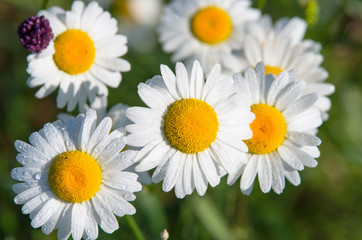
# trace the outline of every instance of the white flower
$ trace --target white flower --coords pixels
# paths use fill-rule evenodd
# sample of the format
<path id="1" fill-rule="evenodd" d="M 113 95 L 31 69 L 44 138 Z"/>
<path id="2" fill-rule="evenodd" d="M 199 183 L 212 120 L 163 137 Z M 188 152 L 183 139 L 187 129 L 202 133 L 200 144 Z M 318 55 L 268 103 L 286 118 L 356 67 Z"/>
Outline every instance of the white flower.
<path id="1" fill-rule="evenodd" d="M 77 105 L 82 106 L 87 102 L 87 98 L 91 103 L 96 96 L 108 96 L 108 90 L 106 85 L 114 88 L 118 87 L 121 81 L 121 72 L 130 70 L 130 65 L 126 60 L 119 58 L 127 52 L 127 38 L 122 35 L 117 35 L 117 21 L 111 17 L 109 12 L 103 10 L 95 1 L 86 6 L 80 1 L 75 1 L 72 5 L 71 11 L 65 11 L 58 7 L 53 7 L 46 11 L 44 10 L 40 11 L 37 15 L 43 15 L 49 20 L 54 36 L 48 47 L 40 54 L 32 54 L 28 56 L 29 65 L 27 71 L 31 75 L 28 79 L 27 84 L 31 87 L 43 86 L 36 92 L 35 97 L 42 98 L 52 93 L 59 86 L 57 98 L 57 107 L 62 108 L 66 106 L 68 111 L 72 111 Z"/>
<path id="2" fill-rule="evenodd" d="M 328 76 L 327 71 L 320 66 L 324 58 L 320 53 L 321 45 L 311 40 L 303 40 L 307 25 L 305 21 L 297 17 L 291 19 L 283 18 L 277 21 L 273 27 L 270 17 L 266 15 L 258 21 L 247 24 L 247 35 L 243 47 L 242 66 L 242 70 L 249 66 L 255 67 L 258 62 L 263 61 L 265 65 L 265 74 L 272 73 L 277 75 L 282 71 L 288 71 L 295 68 L 298 72 L 297 80 L 302 79 L 306 81 L 307 85 L 304 91 L 304 94 L 314 92 L 318 94 L 318 100 L 315 105 L 321 111 L 324 121 L 328 118 L 327 112 L 331 106 L 331 101 L 327 96 L 334 92 L 334 84 L 324 82 Z"/>
<path id="3" fill-rule="evenodd" d="M 123 20 L 134 26 L 147 25 L 152 26 L 158 23 L 162 5 L 162 0 L 123 0 L 121 1 L 115 2 L 116 9 L 120 15 Z"/>
<path id="4" fill-rule="evenodd" d="M 115 10 L 119 17 L 120 28 L 120 32 L 126 35 L 129 40 L 129 45 L 133 50 L 144 53 L 152 51 L 156 47 L 157 41 L 157 36 L 155 31 L 155 27 L 159 24 L 160 13 L 162 8 L 162 0 L 123 0 L 121 1 L 115 1 Z"/>
<path id="5" fill-rule="evenodd" d="M 313 106 L 317 99 L 317 95 L 313 93 L 303 95 L 302 93 L 307 83 L 303 80 L 295 81 L 296 75 L 296 71 L 284 72 L 280 73 L 277 77 L 271 74 L 265 76 L 265 68 L 263 63 L 258 63 L 255 71 L 250 67 L 246 69 L 244 78 L 241 74 L 234 74 L 235 86 L 242 92 L 249 92 L 251 110 L 255 115 L 255 119 L 250 126 L 253 132 L 253 137 L 249 140 L 245 141 L 249 149 L 247 164 L 241 167 L 236 171 L 239 173 L 229 177 L 228 183 L 231 184 L 242 174 L 240 185 L 241 190 L 246 194 L 251 193 L 256 175 L 258 176 L 261 189 L 264 193 L 269 192 L 271 188 L 278 194 L 282 192 L 285 186 L 285 176 L 293 185 L 300 185 L 299 171 L 303 170 L 305 166 L 314 168 L 317 164 L 315 158 L 319 157 L 319 151 L 317 147 L 321 142 L 320 139 L 313 134 L 322 122 L 319 110 Z"/>
<path id="6" fill-rule="evenodd" d="M 92 102 L 91 108 L 96 110 L 97 114 L 97 118 L 99 121 L 107 117 L 111 118 L 112 122 L 112 127 L 111 129 L 119 131 L 126 135 L 124 128 L 128 125 L 132 123 L 126 116 L 125 113 L 129 106 L 121 103 L 115 105 L 107 111 L 107 99 L 102 97 L 101 99 L 97 97 L 93 103 Z M 150 176 L 148 172 L 136 172 L 135 169 L 135 164 L 129 166 L 125 171 L 133 172 L 138 175 L 138 181 L 143 184 L 149 185 L 151 184 L 151 180 Z M 60 120 L 64 122 L 73 117 L 72 115 L 65 113 L 61 113 L 56 117 Z M 123 150 L 129 149 L 132 150 L 138 150 L 135 148 L 131 149 L 126 145 Z M 86 105 L 85 107 L 88 111 L 89 107 Z"/>
<path id="7" fill-rule="evenodd" d="M 43 233 L 48 234 L 58 228 L 58 239 L 67 239 L 71 234 L 74 239 L 96 239 L 98 235 L 98 225 L 108 234 L 118 229 L 118 222 L 114 215 L 121 216 L 125 214 L 134 214 L 137 210 L 128 202 L 135 199 L 133 192 L 140 191 L 142 187 L 137 180 L 137 175 L 123 170 L 132 164 L 136 153 L 130 150 L 121 152 L 127 141 L 122 132 L 116 130 L 111 133 L 112 120 L 106 116 L 96 128 L 96 114 L 95 110 L 89 110 L 85 115 L 81 114 L 64 122 L 60 121 L 46 124 L 40 131 L 31 134 L 29 140 L 31 144 L 20 141 L 15 141 L 15 146 L 18 151 L 17 161 L 24 166 L 12 170 L 11 177 L 24 183 L 13 184 L 13 190 L 17 195 L 14 200 L 16 204 L 24 204 L 21 211 L 25 214 L 29 214 L 32 220 L 31 225 L 35 228 L 41 227 Z"/>
<path id="8" fill-rule="evenodd" d="M 160 39 L 163 45 L 163 51 L 173 53 L 171 61 L 190 60 L 198 59 L 207 74 L 214 64 L 219 63 L 225 68 L 235 73 L 240 67 L 240 61 L 232 54 L 232 50 L 241 48 L 244 35 L 244 26 L 245 22 L 259 19 L 260 14 L 259 10 L 250 8 L 251 4 L 249 0 L 230 0 L 226 1 L 214 0 L 174 0 L 172 3 L 165 7 L 164 12 L 161 16 L 161 25 L 159 29 Z"/>
<path id="9" fill-rule="evenodd" d="M 151 179 L 156 183 L 163 180 L 163 190 L 168 192 L 175 186 L 176 197 L 181 198 L 192 193 L 195 188 L 201 196 L 205 193 L 208 183 L 213 187 L 219 184 L 220 176 L 225 170 L 230 173 L 242 162 L 246 162 L 245 153 L 247 149 L 242 139 L 249 139 L 251 135 L 250 124 L 254 118 L 247 103 L 239 101 L 240 96 L 236 95 L 233 87 L 231 78 L 221 79 L 220 74 L 220 65 L 215 65 L 205 83 L 204 74 L 199 62 L 195 61 L 191 71 L 187 71 L 182 63 L 176 63 L 176 76 L 166 65 L 161 65 L 162 76 L 157 76 L 138 86 L 138 92 L 141 98 L 149 108 L 139 107 L 130 107 L 126 112 L 126 116 L 136 124 L 126 126 L 126 130 L 130 133 L 127 137 L 127 143 L 132 146 L 141 148 L 136 158 L 140 161 L 136 167 L 136 171 L 145 171 L 157 167 Z"/>

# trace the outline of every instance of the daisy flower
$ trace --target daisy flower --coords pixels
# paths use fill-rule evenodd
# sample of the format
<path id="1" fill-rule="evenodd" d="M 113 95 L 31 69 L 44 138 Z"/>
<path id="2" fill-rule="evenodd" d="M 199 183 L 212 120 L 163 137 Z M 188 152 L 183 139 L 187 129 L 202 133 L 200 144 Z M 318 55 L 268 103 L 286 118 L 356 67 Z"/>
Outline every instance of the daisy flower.
<path id="1" fill-rule="evenodd" d="M 160 14 L 162 7 L 162 0 L 122 0 L 120 1 L 114 1 L 114 9 L 116 14 L 117 12 L 120 25 L 120 32 L 126 35 L 129 41 L 129 47 L 136 51 L 145 53 L 152 51 L 156 47 L 157 41 L 157 35 L 155 29 L 159 22 Z"/>
<path id="2" fill-rule="evenodd" d="M 282 192 L 285 186 L 285 177 L 294 185 L 300 185 L 300 177 L 298 171 L 304 170 L 304 166 L 309 167 L 314 167 L 318 164 L 315 158 L 319 157 L 319 151 L 317 147 L 321 142 L 320 139 L 313 134 L 322 121 L 319 110 L 313 106 L 317 100 L 316 93 L 302 94 L 306 86 L 306 82 L 302 80 L 296 81 L 296 72 L 292 70 L 288 72 L 282 72 L 276 77 L 272 74 L 265 76 L 265 67 L 263 63 L 258 63 L 255 71 L 250 67 L 246 69 L 244 78 L 241 74 L 234 74 L 235 86 L 242 92 L 249 92 L 250 104 L 251 110 L 255 115 L 255 119 L 250 126 L 253 132 L 253 137 L 245 142 L 249 149 L 248 156 L 248 162 L 237 170 L 238 174 L 229 177 L 228 183 L 231 184 L 242 174 L 240 183 L 240 187 L 243 193 L 247 194 L 251 193 L 256 175 L 258 175 L 259 182 L 261 189 L 264 193 L 269 192 L 271 188 L 278 194 Z"/>
<path id="3" fill-rule="evenodd" d="M 242 101 L 238 101 L 241 96 L 236 95 L 233 87 L 231 78 L 221 79 L 221 65 L 214 65 L 205 83 L 203 70 L 196 60 L 189 72 L 182 63 L 176 63 L 176 76 L 166 65 L 161 65 L 161 76 L 156 76 L 145 83 L 141 83 L 138 88 L 138 92 L 142 100 L 150 108 L 140 107 L 131 107 L 126 111 L 126 115 L 134 124 L 126 126 L 126 130 L 130 133 L 127 137 L 127 143 L 132 146 L 141 148 L 136 157 L 139 163 L 136 167 L 136 171 L 145 171 L 157 167 L 151 179 L 156 183 L 163 180 L 163 190 L 169 192 L 174 186 L 176 197 L 181 198 L 192 193 L 195 188 L 201 196 L 205 193 L 208 183 L 213 187 L 219 184 L 221 172 L 225 171 L 231 173 L 240 162 L 246 162 L 245 153 L 247 149 L 245 143 L 239 140 L 251 138 L 251 131 L 249 125 L 254 118 L 249 107 Z"/>
<path id="4" fill-rule="evenodd" d="M 126 135 L 124 128 L 128 125 L 132 123 L 126 116 L 125 111 L 130 107 L 125 104 L 119 103 L 115 105 L 107 111 L 107 98 L 96 98 L 96 100 L 92 103 L 91 108 L 96 110 L 98 122 L 106 117 L 110 117 L 112 121 L 112 125 L 111 129 L 115 130 L 120 131 L 125 135 Z M 135 163 L 124 170 L 138 174 L 138 181 L 143 184 L 149 185 L 151 184 L 151 180 L 150 176 L 148 172 L 139 172 L 135 171 Z M 60 120 L 64 122 L 73 117 L 71 114 L 65 113 L 61 113 L 56 117 Z M 135 148 L 131 149 L 126 144 L 122 150 L 138 150 Z M 89 109 L 89 106 L 86 106 L 87 110 Z"/>
<path id="5" fill-rule="evenodd" d="M 120 216 L 134 214 L 137 210 L 128 202 L 135 199 L 133 192 L 140 191 L 142 187 L 137 180 L 137 175 L 123 170 L 132 164 L 136 153 L 131 150 L 120 152 L 126 143 L 126 139 L 122 132 L 115 130 L 110 133 L 112 122 L 110 118 L 105 117 L 97 127 L 96 122 L 96 114 L 95 110 L 89 110 L 85 115 L 81 114 L 64 122 L 58 121 L 46 124 L 39 132 L 32 133 L 29 138 L 30 144 L 20 141 L 15 141 L 15 146 L 18 152 L 17 161 L 24 166 L 12 170 L 11 177 L 23 183 L 13 184 L 13 190 L 17 195 L 14 200 L 16 204 L 24 204 L 21 211 L 25 214 L 30 214 L 31 224 L 34 228 L 41 227 L 43 233 L 50 234 L 54 229 L 58 229 L 58 239 L 67 239 L 71 234 L 73 239 L 96 239 L 98 235 L 98 225 L 108 234 L 118 229 L 118 222 L 114 215 Z"/>
<path id="6" fill-rule="evenodd" d="M 172 61 L 189 60 L 199 59 L 206 73 L 208 73 L 211 68 L 215 63 L 219 63 L 225 68 L 234 72 L 238 70 L 240 65 L 239 60 L 232 54 L 232 50 L 241 48 L 244 35 L 244 26 L 245 22 L 259 19 L 260 14 L 259 10 L 250 8 L 251 4 L 249 0 L 229 0 L 225 1 L 215 0 L 175 0 L 165 7 L 164 12 L 161 16 L 161 21 L 159 31 L 161 41 L 165 52 L 172 53 Z"/>
<path id="7" fill-rule="evenodd" d="M 104 11 L 95 1 L 86 6 L 80 1 L 75 1 L 72 5 L 71 11 L 65 11 L 58 7 L 53 7 L 48 10 L 43 10 L 38 13 L 48 19 L 54 36 L 48 47 L 39 54 L 34 53 L 28 56 L 29 65 L 27 70 L 30 75 L 27 81 L 29 87 L 34 87 L 43 86 L 34 94 L 38 98 L 43 98 L 50 94 L 59 86 L 57 98 L 57 107 L 62 108 L 66 106 L 68 111 L 73 111 L 77 104 L 84 105 L 88 99 L 91 103 L 96 96 L 108 96 L 108 90 L 106 86 L 117 88 L 121 81 L 121 72 L 130 70 L 130 64 L 125 60 L 121 58 L 127 51 L 127 38 L 122 35 L 117 35 L 117 21 L 111 17 L 109 12 Z"/>
<path id="8" fill-rule="evenodd" d="M 162 0 L 123 0 L 119 1 L 115 1 L 114 4 L 117 10 L 123 21 L 134 26 L 147 25 L 156 25 L 158 22 L 161 10 L 162 4 Z"/>
<path id="9" fill-rule="evenodd" d="M 265 65 L 265 74 L 272 73 L 276 75 L 283 71 L 288 71 L 295 68 L 298 72 L 297 80 L 303 79 L 308 83 L 304 91 L 305 94 L 313 92 L 318 93 L 318 99 L 315 105 L 321 112 L 324 120 L 328 118 L 327 112 L 331 106 L 331 101 L 327 96 L 334 92 L 334 85 L 324 82 L 328 76 L 327 71 L 320 66 L 324 58 L 320 53 L 321 45 L 311 40 L 303 40 L 307 25 L 305 21 L 297 17 L 291 19 L 283 18 L 277 21 L 273 27 L 270 16 L 265 16 L 259 20 L 247 24 L 247 33 L 243 46 L 242 65 L 242 70 L 249 66 L 255 67 L 258 62 L 263 61 Z"/>

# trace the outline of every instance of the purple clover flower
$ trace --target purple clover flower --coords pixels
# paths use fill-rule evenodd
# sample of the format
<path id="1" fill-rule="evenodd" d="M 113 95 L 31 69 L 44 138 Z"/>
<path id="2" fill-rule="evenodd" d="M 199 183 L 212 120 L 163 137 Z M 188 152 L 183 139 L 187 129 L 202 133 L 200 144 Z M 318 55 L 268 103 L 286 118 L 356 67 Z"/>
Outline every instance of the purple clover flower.
<path id="1" fill-rule="evenodd" d="M 46 49 L 53 37 L 54 36 L 48 20 L 43 16 L 38 17 L 36 16 L 32 16 L 27 18 L 23 23 L 18 26 L 18 30 L 17 32 L 22 46 L 28 50 L 28 51 L 37 53 L 41 53 L 42 50 Z"/>

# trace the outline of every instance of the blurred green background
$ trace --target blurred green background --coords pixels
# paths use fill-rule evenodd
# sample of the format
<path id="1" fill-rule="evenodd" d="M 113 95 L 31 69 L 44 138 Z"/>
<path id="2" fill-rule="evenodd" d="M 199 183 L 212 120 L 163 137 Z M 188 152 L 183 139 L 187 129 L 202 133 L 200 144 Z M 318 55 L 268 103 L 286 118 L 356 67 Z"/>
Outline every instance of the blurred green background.
<path id="1" fill-rule="evenodd" d="M 306 18 L 311 22 L 306 37 L 322 43 L 324 60 L 322 65 L 330 73 L 327 81 L 336 85 L 336 91 L 331 97 L 333 103 L 329 120 L 320 127 L 318 136 L 322 139 L 321 156 L 318 160 L 319 164 L 315 169 L 306 169 L 300 173 L 302 181 L 301 185 L 296 187 L 287 182 L 284 192 L 279 195 L 272 192 L 263 195 L 256 183 L 252 194 L 248 197 L 241 194 L 238 183 L 227 187 L 225 177 L 219 186 L 209 189 L 204 197 L 199 197 L 196 193 L 181 200 L 177 199 L 172 191 L 168 193 L 162 192 L 161 184 L 146 185 L 142 192 L 136 194 L 137 198 L 133 203 L 138 211 L 133 217 L 147 239 L 159 239 L 160 232 L 165 228 L 170 232 L 170 239 L 337 239 L 362 239 L 362 70 L 362 0 L 322 0 L 318 1 L 320 11 L 318 15 L 313 14 L 313 3 L 308 4 L 308 0 L 293 1 L 287 0 L 261 0 L 253 2 L 253 6 L 272 16 L 274 20 L 285 16 L 289 17 L 298 16 Z M 14 204 L 13 199 L 15 195 L 10 186 L 16 182 L 10 178 L 10 170 L 20 165 L 15 161 L 16 153 L 13 144 L 16 139 L 27 141 L 30 134 L 42 128 L 45 123 L 54 121 L 61 110 L 56 108 L 55 93 L 44 99 L 39 100 L 34 97 L 35 89 L 31 89 L 26 86 L 27 51 L 22 48 L 17 38 L 16 28 L 25 18 L 36 14 L 43 4 L 43 0 L 0 0 L 0 176 L 0 239 L 8 240 L 19 239 L 56 239 L 56 231 L 49 236 L 42 234 L 40 230 L 31 228 L 29 216 L 21 214 L 21 207 Z M 109 107 L 120 102 L 130 105 L 143 105 L 137 94 L 137 83 L 145 81 L 155 75 L 160 73 L 159 64 L 167 64 L 174 70 L 174 65 L 169 61 L 170 55 L 162 52 L 156 40 L 147 52 L 139 52 L 136 41 L 124 58 L 130 61 L 132 68 L 130 72 L 123 74 L 124 78 L 119 88 L 110 90 L 109 99 Z M 124 217 L 119 219 L 120 229 L 111 235 L 100 232 L 99 239 L 136 239 Z M 49 0 L 48 7 L 57 5 L 69 10 L 72 0 Z M 109 7 L 116 18 L 120 12 L 114 4 Z M 154 32 L 148 39 L 157 38 Z M 133 28 L 129 24 L 124 28 Z"/>

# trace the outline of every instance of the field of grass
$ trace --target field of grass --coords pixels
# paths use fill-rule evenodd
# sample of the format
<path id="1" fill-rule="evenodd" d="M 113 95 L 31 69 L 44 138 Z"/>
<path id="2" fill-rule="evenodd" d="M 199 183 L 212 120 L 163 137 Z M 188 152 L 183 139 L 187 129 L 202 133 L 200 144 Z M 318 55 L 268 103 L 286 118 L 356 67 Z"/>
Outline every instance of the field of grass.
<path id="1" fill-rule="evenodd" d="M 322 44 L 323 66 L 329 73 L 327 81 L 336 85 L 336 91 L 331 97 L 333 105 L 329 113 L 330 117 L 319 129 L 318 135 L 323 142 L 320 146 L 321 156 L 317 159 L 319 164 L 316 168 L 307 168 L 300 173 L 302 181 L 300 186 L 296 187 L 287 182 L 283 193 L 278 195 L 273 192 L 263 194 L 256 183 L 250 196 L 242 195 L 238 182 L 232 186 L 226 185 L 226 178 L 222 179 L 221 184 L 214 188 L 209 187 L 203 198 L 194 193 L 182 199 L 177 199 L 173 191 L 167 193 L 163 192 L 161 183 L 143 187 L 142 192 L 136 193 L 137 198 L 133 203 L 138 211 L 133 217 L 146 239 L 159 239 L 160 232 L 165 228 L 170 232 L 170 239 L 279 239 L 320 239 L 337 240 L 344 239 L 357 240 L 362 238 L 362 80 L 362 2 L 358 0 L 319 0 L 320 14 L 308 17 L 317 21 L 307 29 L 306 38 L 312 39 Z M 25 240 L 56 239 L 56 231 L 46 237 L 39 229 L 31 228 L 29 216 L 21 214 L 21 206 L 15 204 L 13 200 L 15 195 L 11 188 L 15 181 L 9 177 L 12 168 L 19 166 L 15 158 L 17 153 L 13 145 L 16 139 L 27 141 L 30 134 L 42 128 L 45 123 L 54 121 L 61 110 L 56 108 L 55 93 L 43 99 L 37 99 L 33 96 L 37 89 L 29 89 L 26 84 L 27 51 L 22 48 L 16 34 L 17 27 L 26 17 L 37 14 L 43 4 L 43 0 L 0 0 L 0 7 L 0 239 L 9 240 L 21 239 Z M 157 42 L 150 52 L 142 53 L 131 47 L 125 57 L 131 64 L 131 71 L 123 74 L 124 78 L 119 88 L 109 90 L 109 107 L 119 102 L 134 106 L 144 105 L 137 94 L 137 84 L 160 74 L 159 65 L 166 64 L 174 70 L 174 65 L 170 60 L 170 55 L 163 53 Z M 306 18 L 306 0 L 292 1 L 288 0 L 253 0 L 253 6 L 261 8 L 262 12 L 271 15 L 274 21 L 282 17 L 298 16 Z M 120 229 L 110 235 L 100 231 L 99 239 L 136 239 L 126 219 L 118 217 Z M 72 0 L 50 0 L 48 6 L 60 6 L 69 10 Z"/>

